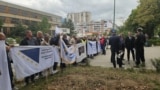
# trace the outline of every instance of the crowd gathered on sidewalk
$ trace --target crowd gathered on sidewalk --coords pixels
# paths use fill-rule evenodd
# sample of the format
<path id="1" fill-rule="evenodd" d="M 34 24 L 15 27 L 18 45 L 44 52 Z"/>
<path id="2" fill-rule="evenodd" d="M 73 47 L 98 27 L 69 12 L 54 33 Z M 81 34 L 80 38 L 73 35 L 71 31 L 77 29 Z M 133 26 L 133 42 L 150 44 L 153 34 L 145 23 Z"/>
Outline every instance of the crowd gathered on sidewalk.
<path id="1" fill-rule="evenodd" d="M 73 35 L 74 36 L 69 36 L 65 34 L 57 34 L 53 36 L 51 36 L 47 33 L 43 33 L 42 31 L 38 31 L 35 37 L 33 35 L 31 30 L 27 30 L 24 34 L 25 36 L 21 42 L 18 44 L 21 46 L 30 46 L 43 45 L 47 46 L 52 45 L 52 46 L 60 48 L 59 42 L 61 38 L 67 46 L 68 47 L 75 44 L 81 43 L 85 43 L 87 48 L 87 41 L 95 41 L 97 44 L 99 41 L 101 48 L 101 53 L 102 55 L 106 55 L 106 49 L 108 49 L 110 45 L 111 57 L 111 63 L 112 63 L 114 68 L 117 68 L 117 63 L 120 68 L 123 68 L 124 63 L 123 63 L 125 51 L 126 48 L 127 52 L 127 60 L 129 64 L 130 62 L 130 52 L 132 55 L 133 59 L 132 59 L 135 63 L 135 67 L 137 68 L 142 65 L 143 66 L 145 66 L 144 43 L 145 44 L 146 39 L 145 36 L 142 31 L 144 30 L 141 28 L 139 28 L 135 31 L 138 31 L 134 34 L 133 34 L 130 32 L 128 32 L 128 34 L 126 37 L 122 34 L 124 33 L 117 34 L 116 30 L 111 30 L 111 35 L 109 36 L 101 35 L 93 36 L 77 37 Z M 35 78 L 42 77 L 46 76 L 46 72 L 53 75 L 54 74 L 58 72 L 57 68 L 59 64 L 61 69 L 63 69 L 67 67 L 67 65 L 66 64 L 62 59 L 60 64 L 55 60 L 53 67 L 51 67 L 48 69 L 44 71 L 36 73 L 25 78 L 24 80 L 26 85 L 27 85 L 31 82 L 33 83 L 35 82 Z M 9 71 L 11 82 L 12 88 L 16 88 L 14 87 L 13 78 L 13 73 L 11 65 L 13 63 L 8 53 L 8 63 Z M 5 40 L 6 38 L 5 33 L 4 35 L 1 31 L 0 34 L 0 40 Z M 6 52 L 9 52 L 10 48 L 14 47 L 13 46 L 6 43 Z M 94 59 L 94 56 L 98 55 L 98 53 L 94 55 L 88 55 L 88 58 Z M 72 64 L 75 66 L 77 65 L 77 62 L 76 62 Z M 82 60 L 82 62 L 85 62 L 85 60 Z"/>

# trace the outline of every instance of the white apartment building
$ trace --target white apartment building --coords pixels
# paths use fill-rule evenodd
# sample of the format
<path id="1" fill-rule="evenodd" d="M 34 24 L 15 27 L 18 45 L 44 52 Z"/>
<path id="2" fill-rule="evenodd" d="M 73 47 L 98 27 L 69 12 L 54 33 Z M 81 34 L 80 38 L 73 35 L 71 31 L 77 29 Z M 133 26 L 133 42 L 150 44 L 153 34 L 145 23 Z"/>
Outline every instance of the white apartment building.
<path id="1" fill-rule="evenodd" d="M 89 12 L 79 12 L 77 13 L 70 13 L 67 15 L 67 19 L 73 20 L 71 21 L 75 24 L 85 24 L 90 22 L 91 20 L 91 13 Z"/>

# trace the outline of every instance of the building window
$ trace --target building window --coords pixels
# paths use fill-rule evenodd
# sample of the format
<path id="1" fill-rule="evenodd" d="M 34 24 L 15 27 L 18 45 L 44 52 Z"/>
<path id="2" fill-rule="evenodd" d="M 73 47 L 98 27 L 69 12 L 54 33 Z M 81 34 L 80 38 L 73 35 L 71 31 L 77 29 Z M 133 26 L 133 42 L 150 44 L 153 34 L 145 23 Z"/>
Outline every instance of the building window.
<path id="1" fill-rule="evenodd" d="M 5 10 L 5 6 L 1 5 L 0 6 L 0 11 L 2 14 Z"/>
<path id="2" fill-rule="evenodd" d="M 11 21 L 12 24 L 20 24 L 20 20 L 16 18 L 12 18 Z"/>
<path id="3" fill-rule="evenodd" d="M 21 12 L 22 16 L 29 17 L 30 17 L 30 12 L 22 10 Z"/>
<path id="4" fill-rule="evenodd" d="M 9 7 L 9 14 L 19 15 L 17 14 L 19 14 L 19 10 L 15 8 Z"/>

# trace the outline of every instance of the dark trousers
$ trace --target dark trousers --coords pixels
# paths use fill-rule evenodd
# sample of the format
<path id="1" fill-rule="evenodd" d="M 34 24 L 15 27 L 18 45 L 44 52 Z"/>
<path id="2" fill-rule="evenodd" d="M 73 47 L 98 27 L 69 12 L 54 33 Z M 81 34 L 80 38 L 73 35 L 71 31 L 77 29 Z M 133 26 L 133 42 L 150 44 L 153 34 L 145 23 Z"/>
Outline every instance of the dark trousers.
<path id="1" fill-rule="evenodd" d="M 132 54 L 133 59 L 135 62 L 135 56 L 133 48 L 127 48 L 127 58 L 129 62 L 130 60 L 130 51 Z"/>
<path id="2" fill-rule="evenodd" d="M 136 65 L 138 65 L 142 62 L 143 64 L 145 62 L 144 53 L 144 47 L 138 47 L 140 48 L 136 48 Z"/>
<path id="3" fill-rule="evenodd" d="M 101 45 L 102 53 L 103 54 L 105 55 L 106 54 L 105 45 Z"/>
<path id="4" fill-rule="evenodd" d="M 119 59 L 117 56 L 117 63 L 121 69 L 122 65 L 122 57 L 121 55 Z"/>
<path id="5" fill-rule="evenodd" d="M 8 60 L 8 66 L 10 79 L 11 83 L 11 87 L 14 88 L 13 77 L 13 72 L 11 66 L 11 64 Z"/>
<path id="6" fill-rule="evenodd" d="M 113 49 L 111 49 L 111 62 L 113 63 L 113 67 L 116 68 L 116 60 L 115 57 L 117 53 L 118 55 L 118 51 L 117 51 Z"/>
<path id="7" fill-rule="evenodd" d="M 57 68 L 58 63 L 56 62 L 54 62 L 53 70 L 56 70 Z"/>
<path id="8" fill-rule="evenodd" d="M 66 68 L 66 64 L 64 63 L 60 63 L 60 68 L 62 69 Z"/>
<path id="9" fill-rule="evenodd" d="M 25 77 L 25 80 L 26 84 L 29 84 L 29 80 L 31 80 L 33 83 L 34 81 L 35 74 L 32 75 L 27 77 Z"/>
<path id="10" fill-rule="evenodd" d="M 12 61 L 9 57 L 7 52 L 7 60 L 9 73 L 11 83 L 11 87 L 14 88 L 13 77 L 13 73 L 11 65 L 12 63 Z"/>

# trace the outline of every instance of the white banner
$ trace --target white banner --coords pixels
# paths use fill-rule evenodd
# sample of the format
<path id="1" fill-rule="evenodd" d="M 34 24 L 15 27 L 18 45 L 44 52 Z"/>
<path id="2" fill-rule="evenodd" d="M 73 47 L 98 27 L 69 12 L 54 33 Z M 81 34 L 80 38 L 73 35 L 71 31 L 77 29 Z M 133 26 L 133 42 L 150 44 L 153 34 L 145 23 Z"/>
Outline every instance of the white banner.
<path id="1" fill-rule="evenodd" d="M 55 46 L 54 46 L 53 50 L 54 56 L 54 61 L 58 63 L 60 63 L 60 51 L 59 47 Z"/>
<path id="2" fill-rule="evenodd" d="M 81 43 L 77 44 L 77 58 L 76 62 L 81 62 L 84 58 L 88 57 L 86 55 L 86 44 L 84 43 Z"/>
<path id="3" fill-rule="evenodd" d="M 102 51 L 101 48 L 100 41 L 98 41 L 98 53 Z"/>
<path id="4" fill-rule="evenodd" d="M 96 41 L 88 41 L 87 44 L 87 54 L 90 55 L 98 53 L 97 52 Z"/>
<path id="5" fill-rule="evenodd" d="M 61 57 L 63 61 L 61 62 L 64 62 L 68 64 L 71 64 L 75 62 L 76 58 L 76 45 L 73 45 L 68 48 L 62 39 L 61 39 L 60 43 L 61 53 Z"/>
<path id="6" fill-rule="evenodd" d="M 56 26 L 55 31 L 56 36 L 58 34 L 64 33 L 63 32 L 60 28 Z"/>
<path id="7" fill-rule="evenodd" d="M 5 45 L 5 41 L 0 41 L 0 56 L 1 54 L 0 59 L 0 90 L 13 90 L 11 88 L 11 84 L 9 75 L 8 64 L 7 58 Z"/>
<path id="8" fill-rule="evenodd" d="M 13 62 L 16 74 L 16 78 L 19 79 L 21 79 L 27 76 L 29 76 L 36 73 L 44 70 L 45 69 L 49 68 L 54 65 L 54 51 L 53 46 L 19 46 L 21 47 L 16 47 L 12 48 L 10 52 L 11 52 L 11 55 Z"/>

